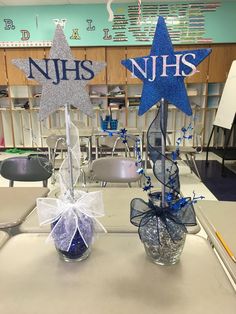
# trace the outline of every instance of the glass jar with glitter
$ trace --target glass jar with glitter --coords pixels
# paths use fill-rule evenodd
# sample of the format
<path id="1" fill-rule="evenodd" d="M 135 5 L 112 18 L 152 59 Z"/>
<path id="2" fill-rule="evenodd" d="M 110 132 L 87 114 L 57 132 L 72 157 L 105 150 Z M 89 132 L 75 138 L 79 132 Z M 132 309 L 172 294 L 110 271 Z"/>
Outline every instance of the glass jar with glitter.
<path id="1" fill-rule="evenodd" d="M 175 265 L 179 260 L 184 247 L 187 232 L 186 225 L 192 225 L 196 224 L 194 211 L 190 199 L 184 198 L 181 203 L 179 200 L 175 200 L 174 204 L 178 203 L 178 206 L 174 207 L 169 204 L 164 208 L 161 207 L 158 194 L 152 195 L 150 193 L 148 204 L 141 199 L 136 198 L 131 201 L 131 223 L 139 227 L 139 236 L 144 245 L 147 256 L 155 263 L 161 265 Z"/>
<path id="2" fill-rule="evenodd" d="M 75 232 L 74 236 L 73 236 L 67 249 L 66 250 L 60 249 L 62 240 L 65 234 L 68 232 L 69 225 L 65 219 L 58 229 L 55 237 L 55 232 L 53 237 L 54 239 L 54 243 L 60 258 L 66 261 L 66 262 L 81 261 L 85 259 L 90 255 L 91 251 L 91 247 L 93 240 L 94 231 L 93 220 L 89 217 L 81 214 L 77 221 L 78 227 Z M 51 226 L 53 231 L 53 229 L 58 222 L 59 221 L 55 221 Z"/>
<path id="3" fill-rule="evenodd" d="M 179 260 L 185 244 L 186 234 L 181 227 L 177 224 L 173 222 L 171 228 L 175 230 L 174 232 L 178 234 L 178 240 L 173 240 L 170 235 L 168 229 L 165 224 L 160 217 L 153 217 L 142 230 L 143 234 L 142 237 L 147 239 L 143 242 L 146 253 L 149 258 L 155 263 L 161 265 L 172 265 L 176 264 Z M 156 239 L 157 227 L 158 228 L 159 236 L 158 234 L 159 239 Z"/>
<path id="4" fill-rule="evenodd" d="M 40 225 L 49 224 L 51 225 L 51 232 L 48 238 L 54 241 L 54 244 L 61 258 L 66 261 L 81 261 L 87 258 L 90 254 L 95 232 L 101 233 L 107 231 L 97 219 L 104 216 L 104 206 L 101 191 L 97 191 L 87 192 L 75 189 L 73 195 L 67 190 L 62 193 L 61 191 L 55 193 L 55 197 L 41 198 L 37 198 L 37 211 Z"/>

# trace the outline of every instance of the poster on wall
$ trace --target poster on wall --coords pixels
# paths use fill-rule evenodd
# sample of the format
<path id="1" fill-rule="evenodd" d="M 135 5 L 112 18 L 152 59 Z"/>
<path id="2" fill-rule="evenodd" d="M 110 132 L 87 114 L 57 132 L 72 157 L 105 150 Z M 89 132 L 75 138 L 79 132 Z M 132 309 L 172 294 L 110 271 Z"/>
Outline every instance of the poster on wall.
<path id="1" fill-rule="evenodd" d="M 216 115 L 215 120 L 213 124 L 216 126 L 223 127 L 221 128 L 231 129 L 234 122 L 236 111 L 236 101 L 235 103 L 236 96 L 236 88 L 235 90 L 236 82 L 236 60 L 234 60 L 231 66 L 224 88 Z"/>
<path id="2" fill-rule="evenodd" d="M 111 2 L 109 12 L 105 4 L 94 4 L 42 6 L 21 6 L 1 7 L 0 18 L 0 47 L 51 46 L 51 40 L 56 20 L 62 22 L 66 37 L 70 46 L 98 46 L 151 45 L 156 25 L 157 16 L 162 15 L 164 18 L 173 44 L 196 44 L 228 42 L 236 42 L 235 34 L 229 30 L 236 27 L 236 20 L 233 13 L 236 9 L 236 2 L 230 2 L 210 1 L 206 3 L 201 1 L 192 3 L 181 2 L 143 2 L 140 5 L 139 1 L 130 3 L 115 3 Z M 112 19 L 110 17 L 112 11 Z"/>

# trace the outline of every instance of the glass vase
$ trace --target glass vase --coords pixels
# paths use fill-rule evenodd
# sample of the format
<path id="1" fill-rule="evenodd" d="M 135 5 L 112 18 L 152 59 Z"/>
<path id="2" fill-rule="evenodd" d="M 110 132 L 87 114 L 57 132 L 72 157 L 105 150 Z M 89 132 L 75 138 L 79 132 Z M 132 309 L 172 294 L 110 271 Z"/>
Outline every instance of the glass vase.
<path id="1" fill-rule="evenodd" d="M 171 228 L 171 232 L 175 232 L 175 239 L 174 241 L 170 235 L 170 231 L 159 217 L 154 217 L 150 219 L 146 225 L 142 227 L 142 236 L 144 247 L 148 258 L 156 264 L 161 265 L 172 265 L 176 264 L 179 260 L 185 244 L 186 234 L 181 226 L 175 223 L 172 223 Z"/>
<path id="2" fill-rule="evenodd" d="M 80 232 L 82 229 L 83 238 L 80 233 L 77 229 L 74 235 L 69 248 L 68 251 L 62 250 L 58 247 L 60 247 L 60 239 L 55 239 L 54 237 L 54 244 L 58 253 L 60 258 L 65 261 L 68 262 L 81 261 L 87 259 L 91 252 L 91 247 L 93 240 L 94 230 L 93 226 L 93 222 L 91 218 L 84 215 L 82 215 L 78 220 L 79 228 Z M 66 226 L 62 224 L 60 232 L 63 238 L 63 236 L 66 232 Z M 51 226 L 53 229 L 57 222 L 57 221 L 55 221 Z"/>

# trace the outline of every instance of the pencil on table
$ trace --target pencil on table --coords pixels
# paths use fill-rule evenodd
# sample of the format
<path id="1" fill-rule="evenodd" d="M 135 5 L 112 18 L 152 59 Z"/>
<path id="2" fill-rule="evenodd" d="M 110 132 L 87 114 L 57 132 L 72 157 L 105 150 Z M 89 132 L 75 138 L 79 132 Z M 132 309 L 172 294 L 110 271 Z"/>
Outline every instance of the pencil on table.
<path id="1" fill-rule="evenodd" d="M 215 231 L 216 235 L 225 249 L 228 254 L 235 263 L 236 263 L 236 259 L 233 253 L 229 247 L 226 243 L 221 234 L 217 231 Z"/>

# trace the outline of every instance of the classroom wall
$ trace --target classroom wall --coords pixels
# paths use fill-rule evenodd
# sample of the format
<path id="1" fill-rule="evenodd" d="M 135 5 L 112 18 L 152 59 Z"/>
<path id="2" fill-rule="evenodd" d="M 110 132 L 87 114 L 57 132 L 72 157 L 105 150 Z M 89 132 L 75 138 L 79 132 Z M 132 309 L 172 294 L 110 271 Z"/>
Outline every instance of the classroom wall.
<path id="1" fill-rule="evenodd" d="M 211 1 L 207 3 L 198 2 L 190 4 L 182 1 L 178 3 L 143 3 L 141 7 L 142 11 L 140 23 L 138 23 L 138 8 L 137 3 L 126 4 L 122 3 L 120 4 L 114 3 L 111 7 L 115 16 L 113 22 L 108 21 L 109 15 L 105 4 L 38 6 L 29 6 L 1 7 L 0 14 L 0 47 L 29 46 L 50 46 L 54 32 L 55 26 L 53 19 L 66 19 L 65 29 L 65 33 L 70 46 L 99 46 L 150 45 L 152 41 L 157 16 L 161 15 L 165 17 L 169 31 L 173 44 L 200 43 L 231 43 L 236 42 L 236 13 L 236 2 L 229 2 Z"/>

